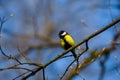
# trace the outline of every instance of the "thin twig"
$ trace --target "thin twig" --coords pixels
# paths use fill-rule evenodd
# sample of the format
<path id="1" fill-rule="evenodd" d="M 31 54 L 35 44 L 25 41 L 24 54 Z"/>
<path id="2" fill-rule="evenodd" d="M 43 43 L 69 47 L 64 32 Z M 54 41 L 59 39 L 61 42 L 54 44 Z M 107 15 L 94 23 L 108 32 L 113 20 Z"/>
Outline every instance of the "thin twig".
<path id="1" fill-rule="evenodd" d="M 86 46 L 85 50 L 79 54 L 78 53 L 78 58 L 89 49 L 88 44 L 88 40 L 85 42 Z"/>
<path id="2" fill-rule="evenodd" d="M 28 71 L 26 72 L 25 72 L 19 75 L 13 79 L 11 80 L 15 80 L 22 76 L 23 76 L 28 73 L 30 72 Z"/>
<path id="3" fill-rule="evenodd" d="M 46 80 L 45 75 L 45 69 L 43 67 L 43 80 Z"/>
<path id="4" fill-rule="evenodd" d="M 56 61 L 66 54 L 70 51 L 74 49 L 79 46 L 85 42 L 86 42 L 92 38 L 103 32 L 108 29 L 111 28 L 111 27 L 119 22 L 120 22 L 120 18 L 118 18 L 118 19 L 112 22 L 103 28 L 92 34 L 86 38 L 84 39 L 76 45 L 72 47 L 67 50 L 66 50 L 61 54 L 60 54 L 56 57 L 45 64 L 43 65 L 45 66 L 41 67 L 38 68 L 33 72 L 29 74 L 23 78 L 21 79 L 24 80 L 25 80 L 30 77 L 34 75 L 39 71 L 42 69 L 43 69 L 43 67 L 45 68 L 46 67 L 52 63 Z M 79 57 L 85 52 L 86 52 L 87 48 L 85 51 L 83 51 L 84 52 L 78 55 Z M 85 43 L 87 44 L 89 43 Z"/>
<path id="5" fill-rule="evenodd" d="M 15 57 L 10 55 L 8 56 L 2 49 L 0 44 L 0 50 L 3 55 L 9 59 L 12 59 L 16 61 L 20 64 L 22 63 Z"/>
<path id="6" fill-rule="evenodd" d="M 9 67 L 7 68 L 0 68 L 0 71 L 12 69 L 21 69 L 32 72 L 32 70 L 26 68 L 18 67 Z"/>
<path id="7" fill-rule="evenodd" d="M 60 79 L 61 80 L 62 80 L 65 75 L 70 67 L 76 60 L 73 60 L 68 66 L 63 74 Z"/>
<path id="8" fill-rule="evenodd" d="M 4 56 L 8 58 L 8 59 L 12 59 L 16 61 L 20 64 L 22 63 L 15 57 L 10 55 L 9 57 L 6 53 L 5 55 L 5 53 L 2 49 L 1 44 L 0 45 L 0 50 Z M 2 29 L 3 25 L 7 20 L 7 18 L 3 17 L 1 18 L 0 16 L 0 39 L 1 37 Z"/>
<path id="9" fill-rule="evenodd" d="M 71 57 L 74 55 L 67 55 L 60 58 L 61 59 Z"/>
<path id="10" fill-rule="evenodd" d="M 2 33 L 2 29 L 3 25 L 7 20 L 5 17 L 0 17 L 0 35 Z"/>
<path id="11" fill-rule="evenodd" d="M 21 80 L 25 80 L 30 77 L 34 75 L 39 71 L 44 68 L 42 67 L 40 67 L 38 68 L 31 73 L 22 78 Z"/>

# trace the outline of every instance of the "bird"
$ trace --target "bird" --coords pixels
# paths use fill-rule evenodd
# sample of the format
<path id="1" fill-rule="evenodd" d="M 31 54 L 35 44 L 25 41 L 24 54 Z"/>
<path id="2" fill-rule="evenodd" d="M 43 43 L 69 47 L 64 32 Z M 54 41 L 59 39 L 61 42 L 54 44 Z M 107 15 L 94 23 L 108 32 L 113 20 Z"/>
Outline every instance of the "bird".
<path id="1" fill-rule="evenodd" d="M 63 30 L 62 30 L 59 32 L 60 44 L 62 47 L 62 48 L 66 50 L 75 45 L 75 42 L 73 38 L 70 34 Z M 77 56 L 75 52 L 75 49 L 73 49 L 74 50 L 71 50 L 72 54 L 76 60 Z"/>

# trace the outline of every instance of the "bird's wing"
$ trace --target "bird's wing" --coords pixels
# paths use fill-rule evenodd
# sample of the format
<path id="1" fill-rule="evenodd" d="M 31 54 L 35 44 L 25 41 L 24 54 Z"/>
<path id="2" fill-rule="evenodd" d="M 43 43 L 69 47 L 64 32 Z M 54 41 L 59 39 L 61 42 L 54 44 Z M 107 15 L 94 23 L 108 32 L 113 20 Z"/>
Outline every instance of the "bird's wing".
<path id="1" fill-rule="evenodd" d="M 64 37 L 67 43 L 73 46 L 74 44 L 75 46 L 75 43 L 73 39 L 70 35 L 67 35 Z"/>

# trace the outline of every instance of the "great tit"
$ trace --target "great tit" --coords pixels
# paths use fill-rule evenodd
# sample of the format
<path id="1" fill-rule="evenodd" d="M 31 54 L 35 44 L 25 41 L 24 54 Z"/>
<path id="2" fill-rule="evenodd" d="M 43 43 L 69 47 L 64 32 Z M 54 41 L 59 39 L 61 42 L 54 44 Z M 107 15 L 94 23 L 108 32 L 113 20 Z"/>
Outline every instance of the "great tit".
<path id="1" fill-rule="evenodd" d="M 59 33 L 60 43 L 62 47 L 66 50 L 75 45 L 74 38 L 73 40 L 72 36 L 65 31 L 61 30 Z M 77 55 L 75 53 L 75 49 L 74 49 L 71 51 L 75 59 L 77 58 Z"/>

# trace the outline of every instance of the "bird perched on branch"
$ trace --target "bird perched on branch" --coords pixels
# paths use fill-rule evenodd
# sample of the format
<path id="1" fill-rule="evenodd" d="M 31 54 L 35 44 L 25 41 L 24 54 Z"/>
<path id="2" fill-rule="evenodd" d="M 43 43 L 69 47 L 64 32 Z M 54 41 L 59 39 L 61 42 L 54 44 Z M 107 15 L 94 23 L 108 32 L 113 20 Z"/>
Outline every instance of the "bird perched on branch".
<path id="1" fill-rule="evenodd" d="M 60 43 L 62 47 L 66 50 L 75 45 L 74 38 L 73 40 L 72 36 L 65 31 L 61 30 L 59 33 Z M 75 52 L 75 49 L 71 50 L 71 51 L 75 59 L 77 58 L 77 56 Z"/>

